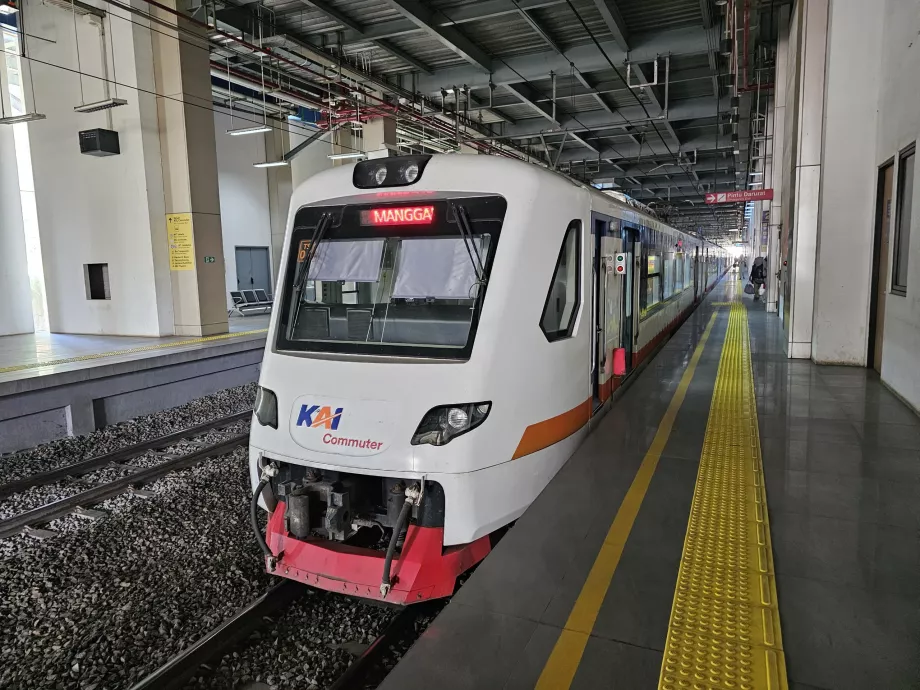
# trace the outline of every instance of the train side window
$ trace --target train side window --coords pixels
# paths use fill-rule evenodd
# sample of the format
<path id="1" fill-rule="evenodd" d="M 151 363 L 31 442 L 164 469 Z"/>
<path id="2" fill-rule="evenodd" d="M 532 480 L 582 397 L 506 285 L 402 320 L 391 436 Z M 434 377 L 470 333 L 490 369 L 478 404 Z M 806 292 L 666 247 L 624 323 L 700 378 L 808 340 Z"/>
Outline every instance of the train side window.
<path id="1" fill-rule="evenodd" d="M 562 244 L 548 292 L 541 319 L 541 328 L 549 342 L 572 336 L 580 299 L 579 283 L 581 250 L 580 234 L 581 222 L 573 219 L 569 225 Z"/>

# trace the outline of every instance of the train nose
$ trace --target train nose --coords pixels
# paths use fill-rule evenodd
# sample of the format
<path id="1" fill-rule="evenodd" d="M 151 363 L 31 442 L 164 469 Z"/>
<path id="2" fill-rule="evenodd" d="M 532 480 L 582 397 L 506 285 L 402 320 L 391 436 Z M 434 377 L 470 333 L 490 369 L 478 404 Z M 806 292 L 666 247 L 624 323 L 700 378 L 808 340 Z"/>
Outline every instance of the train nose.
<path id="1" fill-rule="evenodd" d="M 382 453 L 391 445 L 398 430 L 399 411 L 396 404 L 387 401 L 345 399 L 329 397 L 301 396 L 293 402 L 290 418 L 290 433 L 296 443 L 307 450 L 324 453 L 353 456 L 370 456 Z"/>

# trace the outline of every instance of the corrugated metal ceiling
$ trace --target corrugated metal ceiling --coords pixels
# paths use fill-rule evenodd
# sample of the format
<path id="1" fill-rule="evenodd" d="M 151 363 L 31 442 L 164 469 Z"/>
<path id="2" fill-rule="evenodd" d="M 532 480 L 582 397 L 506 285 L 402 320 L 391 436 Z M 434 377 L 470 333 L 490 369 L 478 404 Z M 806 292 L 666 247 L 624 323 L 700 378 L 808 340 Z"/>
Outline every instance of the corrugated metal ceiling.
<path id="1" fill-rule="evenodd" d="M 699 0 L 618 0 L 617 5 L 630 32 L 635 33 L 642 33 L 702 25 L 702 13 Z"/>

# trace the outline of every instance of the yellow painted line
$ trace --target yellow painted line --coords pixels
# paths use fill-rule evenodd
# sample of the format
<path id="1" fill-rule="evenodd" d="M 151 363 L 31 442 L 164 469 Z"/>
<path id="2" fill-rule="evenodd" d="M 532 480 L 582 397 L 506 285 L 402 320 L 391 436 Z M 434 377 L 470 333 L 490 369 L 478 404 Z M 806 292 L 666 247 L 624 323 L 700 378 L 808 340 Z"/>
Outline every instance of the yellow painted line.
<path id="1" fill-rule="evenodd" d="M 625 545 L 675 421 L 716 318 L 716 311 L 708 323 L 662 419 L 652 442 L 620 506 L 583 587 L 536 685 L 536 690 L 563 690 L 570 687 L 576 672 Z"/>
<path id="2" fill-rule="evenodd" d="M 776 591 L 751 361 L 747 311 L 739 300 L 732 305 L 710 411 L 674 597 L 658 690 L 784 690 L 788 689 Z"/>
<path id="3" fill-rule="evenodd" d="M 240 337 L 268 333 L 266 328 L 246 331 L 201 337 L 166 343 L 161 343 L 121 350 L 101 353 L 95 353 L 68 358 L 36 362 L 0 368 L 0 374 L 15 372 L 57 365 L 87 361 L 109 357 L 126 355 L 156 350 L 230 339 Z"/>

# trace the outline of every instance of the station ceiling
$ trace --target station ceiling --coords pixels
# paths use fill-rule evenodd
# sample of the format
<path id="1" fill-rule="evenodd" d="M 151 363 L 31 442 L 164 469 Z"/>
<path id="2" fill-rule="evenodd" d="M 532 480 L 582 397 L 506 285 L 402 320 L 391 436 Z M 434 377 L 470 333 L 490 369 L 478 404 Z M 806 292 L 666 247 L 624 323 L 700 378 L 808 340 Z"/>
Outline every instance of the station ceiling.
<path id="1" fill-rule="evenodd" d="M 349 114 L 355 121 L 376 111 L 397 118 L 399 135 L 407 148 L 449 150 L 461 143 L 494 146 L 504 154 L 530 159 L 585 181 L 620 191 L 653 208 L 671 223 L 718 236 L 741 224 L 741 206 L 711 207 L 703 203 L 706 192 L 746 189 L 766 134 L 760 120 L 770 88 L 756 89 L 771 80 L 774 0 L 735 0 L 736 59 L 724 56 L 725 5 L 719 0 L 260 0 L 224 0 L 209 20 L 213 67 L 227 66 L 233 74 L 264 81 L 266 69 L 276 86 Z M 416 120 L 419 112 L 444 124 L 434 135 Z M 227 35 L 238 36 L 260 50 L 244 49 Z M 363 97 L 372 91 L 378 100 Z"/>

